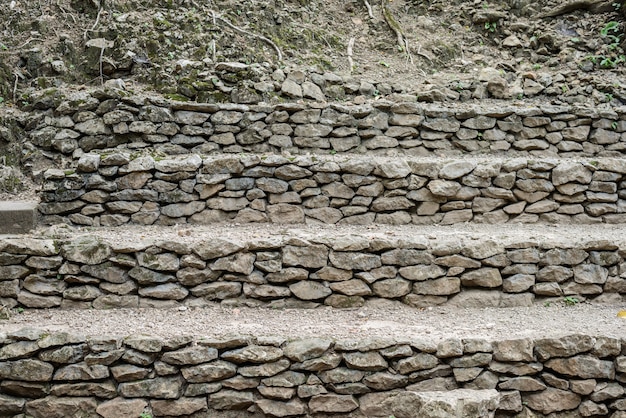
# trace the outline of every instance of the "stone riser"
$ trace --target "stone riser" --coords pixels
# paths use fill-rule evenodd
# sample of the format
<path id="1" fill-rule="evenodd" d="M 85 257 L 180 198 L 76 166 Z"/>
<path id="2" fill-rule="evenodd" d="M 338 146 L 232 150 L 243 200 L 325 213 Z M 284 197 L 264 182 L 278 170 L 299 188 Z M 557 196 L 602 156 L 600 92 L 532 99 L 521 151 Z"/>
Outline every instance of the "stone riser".
<path id="1" fill-rule="evenodd" d="M 47 113 L 36 114 L 24 123 L 30 141 L 39 148 L 68 155 L 78 152 L 127 145 L 133 148 L 149 147 L 167 154 L 194 153 L 286 152 L 295 153 L 361 152 L 423 155 L 440 155 L 448 153 L 492 153 L 513 152 L 529 155 L 621 155 L 626 148 L 626 109 L 602 110 L 565 106 L 483 106 L 453 106 L 375 101 L 366 105 L 353 105 L 318 103 L 289 103 L 273 105 L 204 104 L 175 102 L 137 97 L 118 98 L 99 92 L 97 98 L 85 93 L 62 103 L 39 103 L 38 108 L 50 106 Z"/>
<path id="2" fill-rule="evenodd" d="M 488 238 L 475 238 L 456 232 L 447 237 L 427 239 L 420 231 L 405 231 L 406 238 L 392 238 L 373 231 L 367 234 L 343 236 L 318 230 L 307 233 L 287 233 L 247 239 L 224 239 L 198 232 L 198 240 L 192 243 L 183 243 L 163 231 L 161 240 L 126 243 L 89 236 L 55 240 L 48 239 L 18 238 L 0 240 L 0 302 L 9 308 L 19 305 L 30 308 L 117 308 L 192 306 L 205 306 L 213 300 L 229 305 L 314 307 L 322 303 L 335 307 L 361 307 L 367 299 L 378 298 L 399 300 L 411 306 L 420 307 L 449 303 L 461 307 L 492 307 L 531 306 L 536 299 L 574 297 L 581 301 L 588 299 L 606 303 L 622 303 L 626 292 L 626 254 L 620 241 L 597 239 L 562 244 L 549 235 L 540 241 L 530 235 L 497 242 Z M 611 230 L 616 237 L 623 235 L 619 230 Z M 561 231 L 566 237 L 577 232 Z"/>
<path id="3" fill-rule="evenodd" d="M 155 417 L 200 414 L 208 408 L 214 411 L 248 410 L 252 416 L 331 416 L 351 412 L 360 417 L 420 417 L 427 408 L 424 399 L 437 397 L 432 391 L 452 391 L 443 398 L 470 399 L 454 414 L 436 416 L 456 417 L 483 416 L 497 408 L 499 414 L 531 411 L 540 417 L 556 411 L 569 411 L 577 416 L 606 415 L 613 411 L 620 418 L 626 409 L 623 385 L 626 381 L 626 341 L 613 338 L 578 335 L 555 338 L 490 341 L 478 339 L 449 339 L 437 343 L 422 339 L 399 341 L 379 339 L 343 340 L 334 341 L 329 338 L 297 339 L 288 341 L 284 338 L 239 336 L 194 338 L 183 336 L 168 339 L 146 336 L 119 337 L 107 336 L 86 337 L 64 333 L 44 333 L 29 328 L 0 336 L 0 413 L 11 417 L 23 413 L 35 418 L 72 416 L 135 417 L 148 410 Z M 457 387 L 476 391 L 455 391 Z"/>
<path id="4" fill-rule="evenodd" d="M 543 222 L 556 223 L 622 223 L 626 221 L 626 162 L 620 159 L 582 160 L 529 160 L 525 159 L 471 160 L 448 160 L 416 158 L 374 159 L 351 156 L 305 156 L 289 158 L 274 155 L 264 156 L 257 155 L 201 157 L 195 154 L 168 158 L 115 153 L 102 155 L 86 154 L 77 162 L 77 171 L 47 170 L 40 209 L 44 222 L 70 221 L 76 224 L 94 226 L 117 226 L 127 223 L 147 224 L 208 223 L 230 221 L 239 222 L 371 224 L 450 224 L 463 222 L 500 223 L 512 222 L 525 223 Z"/>

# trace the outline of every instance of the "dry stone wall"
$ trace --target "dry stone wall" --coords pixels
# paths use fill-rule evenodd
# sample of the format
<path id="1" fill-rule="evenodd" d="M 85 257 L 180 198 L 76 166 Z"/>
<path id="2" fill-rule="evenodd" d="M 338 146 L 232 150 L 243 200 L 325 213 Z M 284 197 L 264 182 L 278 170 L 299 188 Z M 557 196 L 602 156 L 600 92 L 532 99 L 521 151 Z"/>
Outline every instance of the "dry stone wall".
<path id="1" fill-rule="evenodd" d="M 447 303 L 464 307 L 492 307 L 531 306 L 537 299 L 573 297 L 601 302 L 622 303 L 626 292 L 626 251 L 614 242 L 599 240 L 583 242 L 575 246 L 524 239 L 513 240 L 505 244 L 483 239 L 431 240 L 425 237 L 397 238 L 324 235 L 319 236 L 279 235 L 239 242 L 232 240 L 213 238 L 187 245 L 169 240 L 158 242 L 108 243 L 90 235 L 66 240 L 7 238 L 0 241 L 0 303 L 8 307 L 21 306 L 29 308 L 107 308 L 201 306 L 215 302 L 231 305 L 313 307 L 324 304 L 340 308 L 362 306 L 367 298 L 380 298 L 398 300 L 409 305 L 421 307 Z"/>
<path id="2" fill-rule="evenodd" d="M 315 103 L 286 103 L 274 105 L 208 104 L 177 102 L 121 95 L 122 91 L 106 90 L 91 92 L 79 92 L 67 97 L 58 97 L 53 93 L 43 95 L 33 103 L 34 112 L 22 121 L 32 144 L 43 150 L 67 155 L 120 146 L 136 148 L 150 147 L 168 154 L 195 153 L 199 154 L 252 152 L 331 153 L 405 154 L 421 156 L 466 153 L 510 153 L 560 156 L 583 155 L 621 156 L 626 148 L 626 107 L 604 110 L 567 106 L 517 106 L 511 105 L 447 107 L 439 104 L 399 103 L 381 100 L 362 105 Z"/>
<path id="3" fill-rule="evenodd" d="M 547 416 L 553 412 L 568 411 L 576 416 L 625 416 L 626 407 L 624 383 L 626 379 L 626 341 L 613 338 L 575 335 L 558 338 L 505 340 L 496 342 L 478 339 L 452 339 L 436 342 L 420 339 L 403 341 L 385 340 L 338 340 L 319 338 L 288 341 L 280 337 L 229 336 L 198 339 L 183 336 L 169 339 L 142 336 L 89 338 L 66 333 L 45 334 L 32 328 L 0 335 L 0 412 L 3 416 L 60 417 L 83 415 L 108 418 L 137 417 L 145 411 L 156 417 L 185 416 L 209 410 L 225 413 L 231 410 L 249 410 L 259 416 L 325 416 L 353 412 L 353 416 L 376 417 L 416 417 L 420 410 L 429 411 L 428 400 L 449 397 L 464 387 L 467 400 L 458 416 L 487 416 L 498 408 L 497 417 L 529 409 L 534 416 Z"/>
<path id="4" fill-rule="evenodd" d="M 607 158 L 595 160 L 555 159 L 476 159 L 382 158 L 372 159 L 361 156 L 317 156 L 243 155 L 202 157 L 196 154 L 170 157 L 115 152 L 82 154 L 75 170 L 46 170 L 40 210 L 44 222 L 70 221 L 76 224 L 94 226 L 119 226 L 127 223 L 168 225 L 180 223 L 247 222 L 357 224 L 452 224 L 461 222 L 504 223 L 508 222 L 529 223 L 621 223 L 626 222 L 626 160 Z"/>

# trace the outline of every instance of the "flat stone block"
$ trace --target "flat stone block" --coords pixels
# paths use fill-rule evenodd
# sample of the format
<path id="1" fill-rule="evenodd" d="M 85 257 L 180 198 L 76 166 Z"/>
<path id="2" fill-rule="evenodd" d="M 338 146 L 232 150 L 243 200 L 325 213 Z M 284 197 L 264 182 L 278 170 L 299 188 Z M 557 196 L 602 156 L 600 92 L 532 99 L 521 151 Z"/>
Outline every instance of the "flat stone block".
<path id="1" fill-rule="evenodd" d="M 19 234 L 26 233 L 35 227 L 36 221 L 36 214 L 37 202 L 31 201 L 5 201 L 0 203 L 0 234 Z"/>

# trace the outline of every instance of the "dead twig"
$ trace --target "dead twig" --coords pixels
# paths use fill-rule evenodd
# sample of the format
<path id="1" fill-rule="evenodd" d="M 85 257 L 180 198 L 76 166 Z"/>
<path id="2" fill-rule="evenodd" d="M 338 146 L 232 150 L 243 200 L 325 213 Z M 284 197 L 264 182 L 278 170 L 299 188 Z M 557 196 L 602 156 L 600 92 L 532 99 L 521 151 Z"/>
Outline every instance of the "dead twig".
<path id="1" fill-rule="evenodd" d="M 104 45 L 101 49 L 99 60 L 99 74 L 101 85 L 105 84 L 104 83 L 103 70 L 103 56 L 105 48 L 105 46 Z"/>
<path id="2" fill-rule="evenodd" d="M 368 12 L 368 15 L 370 19 L 374 19 L 374 17 L 371 5 L 370 4 L 368 1 L 369 0 L 363 0 Z"/>
<path id="3" fill-rule="evenodd" d="M 18 74 L 16 73 L 14 73 L 15 79 L 12 93 L 12 97 L 14 104 L 16 100 L 17 89 L 18 85 Z"/>
<path id="4" fill-rule="evenodd" d="M 353 49 L 355 41 L 355 37 L 351 37 L 348 43 L 347 50 L 347 55 L 349 67 L 349 71 L 351 74 L 354 68 L 354 64 L 352 56 L 353 54 Z"/>
<path id="5" fill-rule="evenodd" d="M 85 30 L 84 35 L 84 40 L 87 40 L 88 34 L 88 32 L 93 32 L 97 26 L 98 25 L 101 14 L 101 13 L 103 9 L 102 7 L 99 7 L 95 22 L 93 26 L 89 29 Z"/>
<path id="6" fill-rule="evenodd" d="M 223 17 L 219 15 L 215 14 L 215 12 L 211 10 L 211 13 L 214 19 L 214 21 L 218 20 L 233 30 L 240 33 L 260 40 L 268 44 L 273 47 L 276 52 L 278 57 L 278 61 L 282 61 L 282 53 L 279 47 L 272 41 L 264 36 L 253 33 L 238 27 L 234 25 L 229 21 Z"/>

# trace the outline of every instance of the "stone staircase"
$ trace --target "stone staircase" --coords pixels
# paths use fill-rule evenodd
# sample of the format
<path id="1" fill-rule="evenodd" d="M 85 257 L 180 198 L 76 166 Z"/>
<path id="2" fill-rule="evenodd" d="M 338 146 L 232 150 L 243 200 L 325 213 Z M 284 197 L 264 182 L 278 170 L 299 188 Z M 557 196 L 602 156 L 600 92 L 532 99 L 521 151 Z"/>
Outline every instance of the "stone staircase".
<path id="1" fill-rule="evenodd" d="M 624 238 L 626 164 L 622 157 L 626 136 L 626 109 L 598 110 L 565 106 L 456 106 L 378 101 L 362 105 L 308 102 L 261 105 L 184 103 L 125 95 L 113 88 L 79 93 L 60 103 L 39 103 L 23 129 L 28 140 L 60 165 L 41 173 L 43 182 L 39 212 L 41 225 L 69 222 L 73 227 L 41 229 L 37 235 L 5 236 L 0 241 L 0 300 L 10 318 L 0 332 L 0 416 L 65 417 L 267 416 L 440 417 L 626 416 L 626 342 L 622 320 L 614 316 L 626 293 Z M 405 332 L 371 336 L 361 327 L 349 338 L 338 330 L 311 335 L 300 321 L 277 335 L 261 331 L 232 334 L 217 325 L 246 308 L 268 321 L 280 309 L 304 311 L 332 309 L 401 309 L 417 323 L 428 309 L 454 309 L 468 315 L 491 315 L 485 308 L 526 309 L 527 316 L 550 305 L 580 304 L 586 301 L 605 304 L 612 315 L 600 319 L 616 331 L 597 333 L 590 322 L 575 333 L 564 333 L 559 328 L 525 335 L 523 322 L 508 334 L 482 336 L 484 321 L 458 337 L 422 334 L 408 323 Z M 167 308 L 175 318 L 182 311 L 187 322 L 213 314 L 215 326 L 189 335 L 184 321 L 174 322 L 175 332 L 133 332 L 146 324 L 133 321 L 134 312 Z M 45 310 L 95 310 L 106 323 L 107 309 L 125 309 L 129 318 L 98 334 L 90 322 L 72 325 L 46 322 Z M 10 222 L 3 232 L 15 234 L 30 228 L 32 210 Z M 23 308 L 40 322 L 38 329 L 16 327 Z M 218 303 L 224 310 L 221 315 L 210 310 Z"/>

